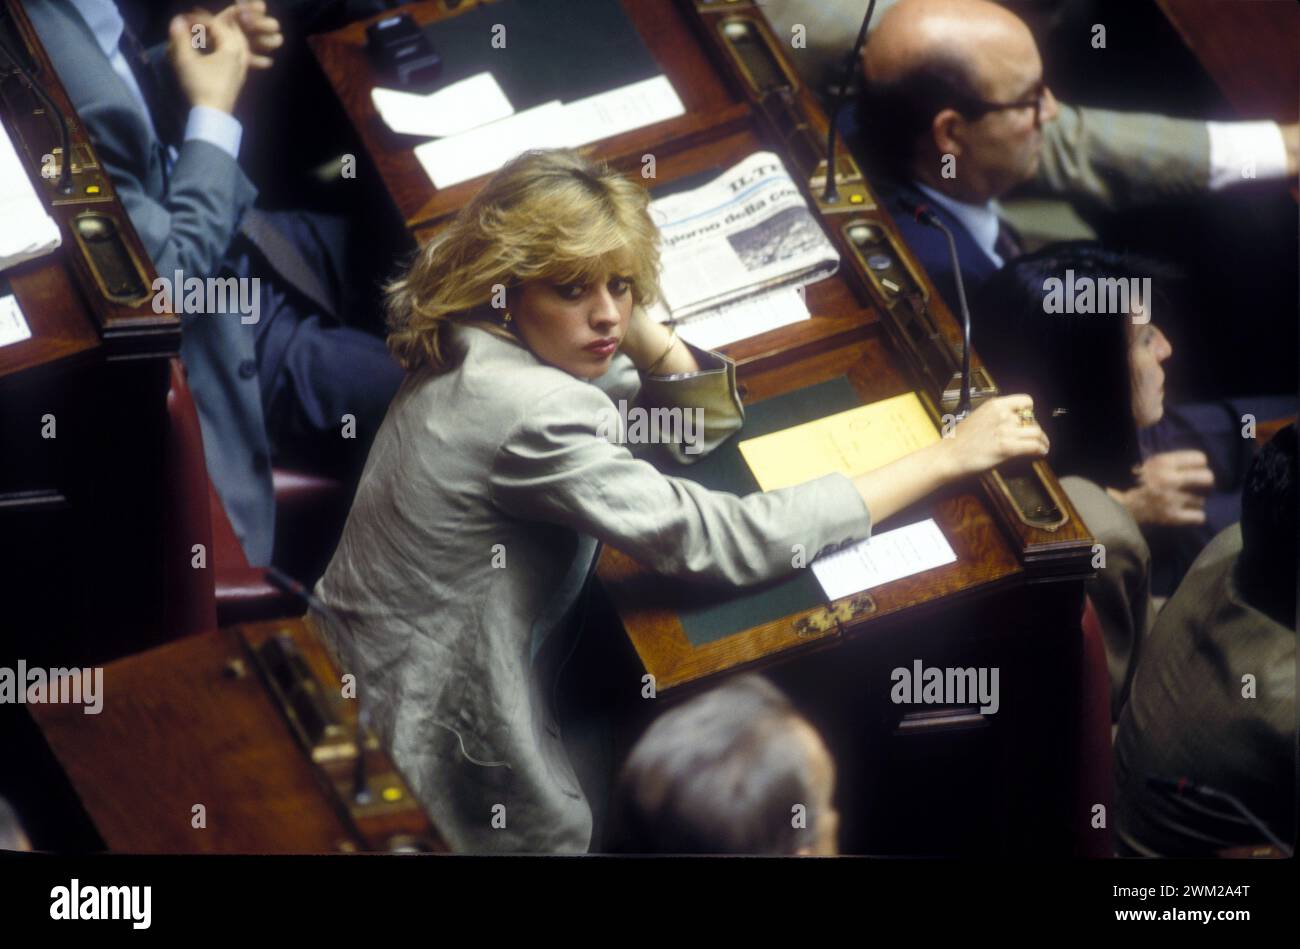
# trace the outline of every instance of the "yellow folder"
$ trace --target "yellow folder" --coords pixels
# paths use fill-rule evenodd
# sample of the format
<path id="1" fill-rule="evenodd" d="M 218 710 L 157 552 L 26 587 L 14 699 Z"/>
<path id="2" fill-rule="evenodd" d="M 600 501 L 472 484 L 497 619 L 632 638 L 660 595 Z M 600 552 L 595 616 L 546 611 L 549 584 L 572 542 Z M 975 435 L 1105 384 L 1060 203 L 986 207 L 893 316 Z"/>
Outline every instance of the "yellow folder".
<path id="1" fill-rule="evenodd" d="M 832 415 L 777 432 L 740 442 L 739 450 L 762 489 L 769 491 L 802 483 L 836 471 L 850 477 L 876 469 L 939 440 L 940 436 L 916 393 L 901 395 Z"/>

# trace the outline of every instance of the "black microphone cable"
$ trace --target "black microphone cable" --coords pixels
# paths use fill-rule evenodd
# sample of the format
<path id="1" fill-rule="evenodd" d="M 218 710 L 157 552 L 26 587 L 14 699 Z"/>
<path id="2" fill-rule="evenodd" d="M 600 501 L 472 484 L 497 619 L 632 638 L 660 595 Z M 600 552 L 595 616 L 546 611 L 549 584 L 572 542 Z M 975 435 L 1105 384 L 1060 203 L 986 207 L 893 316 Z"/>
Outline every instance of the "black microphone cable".
<path id="1" fill-rule="evenodd" d="M 61 140 L 63 158 L 57 189 L 60 194 L 67 195 L 73 192 L 71 180 L 71 164 L 72 160 L 71 139 L 68 121 L 63 112 L 12 51 L 2 35 L 0 35 L 0 50 L 9 61 L 14 71 L 21 76 L 30 89 L 38 96 L 45 105 L 49 113 L 58 122 Z"/>
<path id="2" fill-rule="evenodd" d="M 869 0 L 868 7 L 854 45 L 846 60 L 835 102 L 830 114 L 826 155 L 827 169 L 827 178 L 823 198 L 826 203 L 833 203 L 839 200 L 836 176 L 835 150 L 837 134 L 837 122 L 845 101 L 855 65 L 865 41 L 874 10 L 875 0 Z"/>

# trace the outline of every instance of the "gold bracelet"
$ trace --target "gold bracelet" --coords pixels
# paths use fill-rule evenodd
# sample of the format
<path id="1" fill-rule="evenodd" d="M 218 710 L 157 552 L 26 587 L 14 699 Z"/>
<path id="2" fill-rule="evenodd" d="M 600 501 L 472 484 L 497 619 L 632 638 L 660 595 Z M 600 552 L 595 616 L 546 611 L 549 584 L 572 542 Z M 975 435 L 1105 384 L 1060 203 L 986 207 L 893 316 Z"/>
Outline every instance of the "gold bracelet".
<path id="1" fill-rule="evenodd" d="M 671 351 L 677 340 L 677 335 L 676 326 L 672 326 L 670 332 L 670 338 L 667 347 L 658 359 L 656 360 L 645 370 L 647 374 L 653 374 L 658 367 L 667 357 Z"/>

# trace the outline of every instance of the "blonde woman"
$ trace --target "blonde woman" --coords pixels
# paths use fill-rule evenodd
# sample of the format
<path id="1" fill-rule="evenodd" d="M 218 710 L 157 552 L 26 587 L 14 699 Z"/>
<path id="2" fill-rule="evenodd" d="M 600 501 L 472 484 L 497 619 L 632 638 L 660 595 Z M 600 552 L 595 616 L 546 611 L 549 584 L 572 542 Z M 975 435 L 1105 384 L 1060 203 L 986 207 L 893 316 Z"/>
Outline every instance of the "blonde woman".
<path id="1" fill-rule="evenodd" d="M 981 407 L 948 439 L 856 480 L 835 474 L 792 488 L 740 497 L 663 475 L 608 434 L 618 398 L 647 407 L 704 409 L 698 443 L 665 446 L 679 461 L 699 458 L 741 427 L 743 411 L 729 359 L 688 345 L 644 313 L 657 294 L 658 249 L 643 188 L 568 151 L 528 152 L 503 168 L 390 289 L 390 348 L 409 372 L 376 437 L 341 542 L 316 592 L 331 611 L 315 616 L 357 687 L 387 748 L 454 849 L 473 852 L 583 852 L 589 848 L 593 816 L 565 750 L 551 702 L 554 656 L 601 543 L 610 543 L 663 574 L 744 585 L 790 572 L 793 544 L 813 551 L 867 537 L 873 524 L 945 483 L 1019 455 L 1044 455 L 1047 440 L 1027 414 L 1029 398 L 1010 396 Z"/>

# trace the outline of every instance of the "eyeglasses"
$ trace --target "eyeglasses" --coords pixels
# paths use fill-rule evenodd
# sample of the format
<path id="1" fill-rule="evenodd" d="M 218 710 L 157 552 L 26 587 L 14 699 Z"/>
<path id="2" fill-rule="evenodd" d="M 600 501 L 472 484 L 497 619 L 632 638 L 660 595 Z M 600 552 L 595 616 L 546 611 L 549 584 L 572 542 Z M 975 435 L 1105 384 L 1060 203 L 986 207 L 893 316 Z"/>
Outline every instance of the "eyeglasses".
<path id="1" fill-rule="evenodd" d="M 1034 111 L 1034 128 L 1041 129 L 1041 119 L 1047 88 L 1045 81 L 1040 79 L 1031 90 L 1032 97 L 1008 103 L 996 103 L 972 98 L 964 111 L 968 112 L 972 118 L 980 118 L 991 112 L 1032 107 Z"/>

